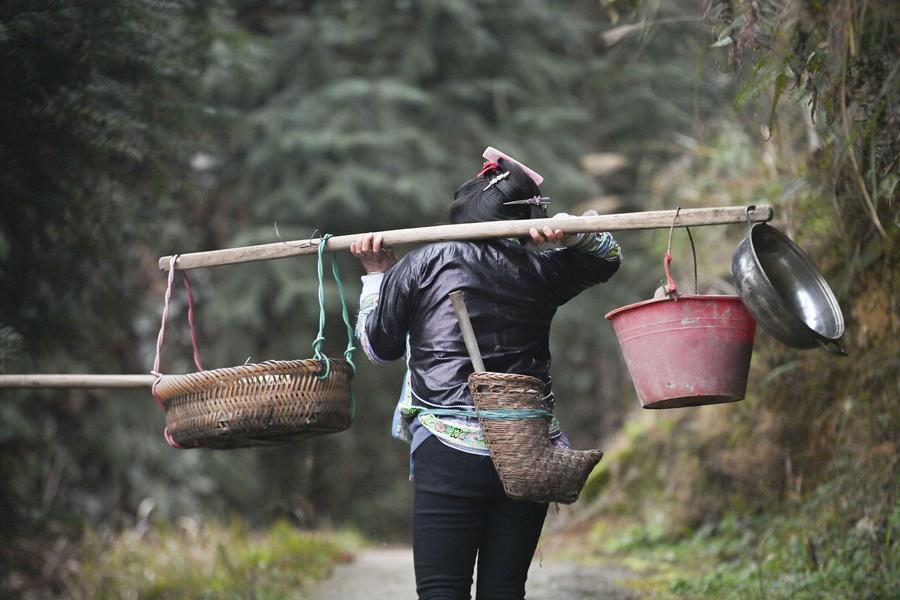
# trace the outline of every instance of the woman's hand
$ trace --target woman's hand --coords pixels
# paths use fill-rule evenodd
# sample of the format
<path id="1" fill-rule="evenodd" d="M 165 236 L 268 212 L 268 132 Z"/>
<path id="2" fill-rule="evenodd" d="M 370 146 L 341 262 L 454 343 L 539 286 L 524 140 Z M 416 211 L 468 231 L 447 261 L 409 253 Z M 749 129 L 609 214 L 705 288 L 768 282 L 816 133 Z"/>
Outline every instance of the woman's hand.
<path id="1" fill-rule="evenodd" d="M 365 233 L 356 242 L 351 243 L 351 250 L 352 254 L 360 259 L 367 274 L 379 273 L 383 273 L 390 269 L 397 261 L 396 256 L 393 251 L 383 247 L 383 237 L 381 234 Z"/>
<path id="2" fill-rule="evenodd" d="M 540 231 L 536 228 L 531 228 L 530 233 L 532 240 L 535 244 L 541 244 L 549 242 L 556 242 L 564 245 L 570 236 L 557 229 L 555 230 L 549 226 L 544 226 Z"/>
<path id="3" fill-rule="evenodd" d="M 539 244 L 549 242 L 556 242 L 570 247 L 578 245 L 587 234 L 565 234 L 560 230 L 554 230 L 548 226 L 544 226 L 542 233 L 535 228 L 530 229 L 531 236 L 534 243 Z M 584 216 L 598 216 L 597 210 L 588 210 L 581 215 Z M 563 212 L 554 215 L 552 218 L 571 218 L 571 215 Z"/>

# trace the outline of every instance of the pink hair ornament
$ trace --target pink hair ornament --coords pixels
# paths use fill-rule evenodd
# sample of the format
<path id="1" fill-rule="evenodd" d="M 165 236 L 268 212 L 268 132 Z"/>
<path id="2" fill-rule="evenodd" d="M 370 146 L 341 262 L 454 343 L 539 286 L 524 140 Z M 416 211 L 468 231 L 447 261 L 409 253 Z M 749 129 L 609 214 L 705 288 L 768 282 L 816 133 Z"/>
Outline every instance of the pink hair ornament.
<path id="1" fill-rule="evenodd" d="M 500 168 L 498 163 L 491 161 L 487 161 L 483 163 L 482 170 L 475 177 L 480 177 L 492 171 L 497 170 Z"/>
<path id="2" fill-rule="evenodd" d="M 516 164 L 534 181 L 536 185 L 540 186 L 544 178 L 539 174 L 508 155 L 490 146 L 483 152 L 483 158 L 487 161 L 496 163 L 501 158 Z"/>

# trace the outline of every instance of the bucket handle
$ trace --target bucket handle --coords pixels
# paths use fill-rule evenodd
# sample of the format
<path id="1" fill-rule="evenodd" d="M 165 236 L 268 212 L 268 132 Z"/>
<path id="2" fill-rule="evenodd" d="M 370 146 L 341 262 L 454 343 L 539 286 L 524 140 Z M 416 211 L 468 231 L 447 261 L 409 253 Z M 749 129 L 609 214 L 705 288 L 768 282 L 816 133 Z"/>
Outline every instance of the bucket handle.
<path id="1" fill-rule="evenodd" d="M 673 232 L 681 207 L 677 206 L 668 235 L 667 251 L 664 260 L 664 269 L 666 277 L 666 284 L 664 287 L 665 295 L 671 298 L 677 298 L 677 285 L 671 275 L 670 266 L 672 259 L 671 249 Z M 685 227 L 690 243 L 692 252 L 693 264 L 694 286 L 694 294 L 698 295 L 698 272 L 696 250 L 693 238 L 689 227 Z M 749 222 L 749 211 L 747 216 Z"/>

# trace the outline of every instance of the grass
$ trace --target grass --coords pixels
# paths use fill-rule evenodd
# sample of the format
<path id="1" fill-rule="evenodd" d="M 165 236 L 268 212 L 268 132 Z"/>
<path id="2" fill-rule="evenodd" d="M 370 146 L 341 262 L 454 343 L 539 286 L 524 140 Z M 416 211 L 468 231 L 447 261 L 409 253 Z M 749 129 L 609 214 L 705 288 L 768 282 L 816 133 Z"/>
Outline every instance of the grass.
<path id="1" fill-rule="evenodd" d="M 896 502 L 884 519 L 861 518 L 850 524 L 824 509 L 812 515 L 797 513 L 776 517 L 766 516 L 744 519 L 727 517 L 714 525 L 704 526 L 692 535 L 676 539 L 669 538 L 662 526 L 615 523 L 603 520 L 596 522 L 586 541 L 596 556 L 621 563 L 635 573 L 635 577 L 622 582 L 647 597 L 704 599 L 793 599 L 900 598 L 900 553 L 897 542 L 900 531 L 900 502 Z"/>
<path id="2" fill-rule="evenodd" d="M 66 595 L 73 597 L 163 599 L 239 598 L 270 599 L 304 598 L 309 584 L 328 575 L 336 563 L 351 559 L 350 551 L 360 543 L 351 534 L 321 534 L 302 531 L 283 521 L 262 532 L 248 531 L 236 518 L 229 525 L 209 524 L 201 526 L 191 520 L 181 520 L 178 526 L 140 527 L 116 534 L 92 532 L 85 536 L 77 563 L 69 565 L 70 576 Z"/>

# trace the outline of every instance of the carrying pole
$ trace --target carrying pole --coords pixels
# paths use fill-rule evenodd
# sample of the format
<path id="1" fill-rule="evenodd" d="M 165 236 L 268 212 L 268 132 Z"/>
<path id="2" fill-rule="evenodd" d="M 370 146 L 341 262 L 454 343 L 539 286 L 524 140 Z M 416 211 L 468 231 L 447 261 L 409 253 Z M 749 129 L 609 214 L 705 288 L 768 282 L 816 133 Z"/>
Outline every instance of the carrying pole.
<path id="1" fill-rule="evenodd" d="M 725 207 L 682 209 L 675 220 L 676 210 L 667 210 L 575 217 L 483 222 L 380 231 L 385 247 L 448 241 L 528 237 L 530 229 L 550 226 L 567 234 L 587 232 L 634 230 L 665 228 L 678 227 L 764 222 L 771 220 L 773 212 L 770 206 L 733 206 Z M 280 242 L 210 251 L 180 254 L 174 267 L 182 270 L 316 254 L 320 238 Z M 330 251 L 349 250 L 351 243 L 357 240 L 361 234 L 333 236 L 327 240 L 325 250 Z M 159 259 L 159 270 L 168 271 L 170 264 L 170 255 Z"/>
<path id="2" fill-rule="evenodd" d="M 154 375 L 107 375 L 85 374 L 35 374 L 33 375 L 0 375 L 0 388 L 26 388 L 30 389 L 43 388 L 90 389 L 135 389 L 144 388 L 148 389 L 153 385 Z"/>

